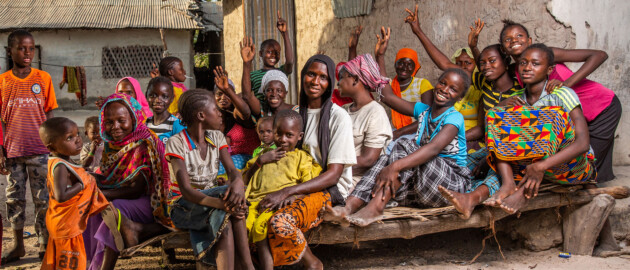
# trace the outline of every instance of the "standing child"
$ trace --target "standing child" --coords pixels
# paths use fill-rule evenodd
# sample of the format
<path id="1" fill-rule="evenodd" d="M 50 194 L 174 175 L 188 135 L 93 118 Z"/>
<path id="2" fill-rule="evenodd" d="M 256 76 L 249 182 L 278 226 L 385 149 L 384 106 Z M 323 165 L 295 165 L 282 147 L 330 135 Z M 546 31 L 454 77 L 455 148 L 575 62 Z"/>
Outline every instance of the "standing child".
<path id="1" fill-rule="evenodd" d="M 273 124 L 275 132 L 274 141 L 278 148 L 261 155 L 249 161 L 245 170 L 244 177 L 248 183 L 247 192 L 247 197 L 250 204 L 246 223 L 249 231 L 249 242 L 257 245 L 258 255 L 262 269 L 273 269 L 274 264 L 267 238 L 267 228 L 270 219 L 277 210 L 291 204 L 299 196 L 291 196 L 281 201 L 275 200 L 274 196 L 267 196 L 285 188 L 306 182 L 319 175 L 322 169 L 309 153 L 296 147 L 298 142 L 303 136 L 303 121 L 299 113 L 291 110 L 282 110 L 276 115 Z"/>
<path id="2" fill-rule="evenodd" d="M 184 128 L 179 119 L 172 115 L 168 110 L 173 101 L 174 95 L 173 86 L 168 78 L 160 76 L 150 79 L 147 89 L 147 93 L 148 103 L 153 113 L 153 116 L 148 118 L 146 122 L 147 127 L 156 133 L 161 141 L 166 145 L 167 142 L 170 137 L 182 131 Z"/>
<path id="3" fill-rule="evenodd" d="M 247 242 L 247 233 L 244 219 L 247 209 L 244 184 L 240 173 L 234 166 L 230 157 L 226 140 L 220 130 L 222 123 L 221 114 L 211 92 L 200 89 L 184 92 L 179 103 L 179 110 L 186 129 L 169 139 L 166 150 L 172 182 L 169 193 L 168 210 L 172 221 L 177 228 L 189 230 L 192 245 L 198 269 L 208 268 L 203 264 L 205 255 L 214 255 L 218 269 L 233 269 L 235 265 L 235 248 L 237 261 L 248 269 L 253 269 Z M 217 187 L 217 174 L 220 160 L 225 165 L 229 180 L 229 185 Z"/>
<path id="4" fill-rule="evenodd" d="M 102 140 L 100 136 L 100 127 L 99 123 L 98 116 L 93 116 L 87 118 L 84 125 L 85 130 L 85 134 L 89 140 L 89 142 L 85 143 L 82 148 L 80 154 L 80 161 L 83 167 L 87 169 L 88 171 L 95 172 L 99 171 L 100 163 L 102 156 L 104 145 Z"/>
<path id="5" fill-rule="evenodd" d="M 79 154 L 82 148 L 82 140 L 78 133 L 78 126 L 69 119 L 61 117 L 54 117 L 43 123 L 39 130 L 40 139 L 52 153 L 52 157 L 48 161 L 48 167 L 47 184 L 50 198 L 46 218 L 46 223 L 50 236 L 45 256 L 40 269 L 86 269 L 86 253 L 82 233 L 86 227 L 88 218 L 99 213 L 107 207 L 109 203 L 96 184 L 95 178 L 82 167 L 73 163 L 70 157 Z"/>
<path id="6" fill-rule="evenodd" d="M 15 65 L 12 69 L 0 75 L 0 117 L 2 121 L 4 133 L 4 145 L 0 152 L 0 171 L 9 173 L 6 190 L 7 204 L 7 217 L 10 222 L 13 233 L 14 245 L 2 257 L 2 264 L 18 260 L 25 255 L 23 232 L 26 204 L 26 182 L 29 181 L 35 209 L 35 228 L 40 246 L 40 257 L 43 256 L 48 236 L 45 226 L 45 218 L 48 201 L 48 196 L 46 188 L 46 176 L 48 151 L 39 138 L 38 129 L 39 125 L 52 116 L 52 110 L 58 107 L 51 78 L 48 73 L 31 67 L 31 63 L 34 56 L 35 48 L 34 37 L 26 30 L 17 30 L 8 35 L 8 54 Z"/>
<path id="7" fill-rule="evenodd" d="M 173 100 L 171 104 L 168 108 L 168 112 L 174 115 L 178 116 L 178 102 L 180 97 L 183 92 L 187 91 L 187 89 L 183 83 L 187 78 L 183 63 L 180 58 L 169 56 L 161 60 L 159 64 L 159 75 L 167 78 L 171 81 L 173 88 Z"/>
<path id="8" fill-rule="evenodd" d="M 276 149 L 276 145 L 274 143 L 274 133 L 273 126 L 274 118 L 270 116 L 266 116 L 258 119 L 256 130 L 258 134 L 259 140 L 261 141 L 261 145 L 254 150 L 253 154 L 252 159 L 254 159 L 264 152 L 269 150 Z"/>

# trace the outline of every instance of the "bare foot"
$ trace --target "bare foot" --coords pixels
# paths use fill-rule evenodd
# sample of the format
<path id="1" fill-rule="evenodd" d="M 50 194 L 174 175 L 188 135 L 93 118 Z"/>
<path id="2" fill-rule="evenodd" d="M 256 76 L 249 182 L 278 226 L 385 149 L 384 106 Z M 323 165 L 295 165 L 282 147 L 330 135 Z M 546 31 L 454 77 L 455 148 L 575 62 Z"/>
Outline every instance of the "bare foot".
<path id="1" fill-rule="evenodd" d="M 368 226 L 372 223 L 382 220 L 382 211 L 378 211 L 378 210 L 368 205 L 357 212 L 351 215 L 345 217 L 345 220 L 354 225 L 362 227 Z"/>
<path id="2" fill-rule="evenodd" d="M 14 243 L 13 247 L 10 249 L 8 249 L 6 253 L 2 254 L 1 261 L 2 265 L 20 260 L 20 258 L 25 256 L 25 249 L 23 243 L 22 245 L 16 244 Z"/>
<path id="3" fill-rule="evenodd" d="M 474 209 L 477 204 L 474 199 L 471 193 L 460 193 L 449 190 L 442 186 L 438 186 L 438 189 L 444 198 L 446 198 L 455 208 L 461 215 L 463 219 L 469 219 Z"/>
<path id="4" fill-rule="evenodd" d="M 515 190 L 516 186 L 515 182 L 513 181 L 506 181 L 510 183 L 502 183 L 501 186 L 497 192 L 488 199 L 482 203 L 485 204 L 483 205 L 494 207 L 500 207 L 504 199 L 513 194 Z"/>
<path id="5" fill-rule="evenodd" d="M 515 192 L 511 195 L 504 199 L 500 207 L 504 211 L 509 214 L 513 214 L 517 212 L 523 207 L 527 205 L 528 201 L 528 200 L 524 195 L 524 190 L 525 189 L 521 188 Z"/>
<path id="6" fill-rule="evenodd" d="M 337 223 L 341 223 L 345 220 L 344 219 L 346 216 L 351 214 L 351 210 L 346 207 L 341 206 L 337 206 L 333 207 L 328 205 L 325 207 L 325 211 L 323 215 L 323 220 L 325 221 Z"/>

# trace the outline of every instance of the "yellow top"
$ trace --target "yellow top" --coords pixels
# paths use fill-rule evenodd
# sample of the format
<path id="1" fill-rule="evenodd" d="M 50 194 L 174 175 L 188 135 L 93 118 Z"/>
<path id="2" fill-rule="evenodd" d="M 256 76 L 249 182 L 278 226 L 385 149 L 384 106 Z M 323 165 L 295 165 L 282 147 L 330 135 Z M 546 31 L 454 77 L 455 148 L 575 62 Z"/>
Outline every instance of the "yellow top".
<path id="1" fill-rule="evenodd" d="M 464 118 L 465 124 L 465 130 L 468 130 L 473 127 L 477 126 L 477 121 L 479 101 L 482 95 L 482 91 L 471 85 L 465 97 L 463 98 L 454 105 L 454 108 L 462 114 Z"/>

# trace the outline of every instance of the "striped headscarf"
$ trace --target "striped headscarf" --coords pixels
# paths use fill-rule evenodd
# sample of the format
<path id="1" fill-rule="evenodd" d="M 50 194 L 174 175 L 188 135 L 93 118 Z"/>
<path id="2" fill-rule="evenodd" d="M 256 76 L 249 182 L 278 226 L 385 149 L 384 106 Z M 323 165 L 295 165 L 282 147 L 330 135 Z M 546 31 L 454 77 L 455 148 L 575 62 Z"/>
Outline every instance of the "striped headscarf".
<path id="1" fill-rule="evenodd" d="M 380 74 L 379 67 L 378 65 L 370 54 L 362 54 L 342 65 L 344 69 L 354 76 L 357 76 L 362 83 L 367 87 L 372 90 L 376 91 L 379 95 L 382 90 L 390 81 L 390 79 Z"/>

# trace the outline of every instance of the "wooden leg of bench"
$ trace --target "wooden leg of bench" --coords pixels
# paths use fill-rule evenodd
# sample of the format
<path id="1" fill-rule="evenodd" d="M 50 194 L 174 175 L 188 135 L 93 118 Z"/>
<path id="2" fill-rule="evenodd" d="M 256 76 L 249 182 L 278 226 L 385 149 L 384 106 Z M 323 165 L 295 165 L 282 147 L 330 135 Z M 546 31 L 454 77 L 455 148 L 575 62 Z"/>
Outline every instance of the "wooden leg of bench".
<path id="1" fill-rule="evenodd" d="M 175 250 L 174 248 L 170 248 L 164 249 L 164 247 L 161 251 L 161 255 L 163 263 L 166 265 L 176 264 L 177 262 L 177 260 Z"/>
<path id="2" fill-rule="evenodd" d="M 612 210 L 615 204 L 615 199 L 611 196 L 607 194 L 601 194 L 594 197 L 591 202 L 576 209 L 564 217 L 563 221 L 564 251 L 579 255 L 592 255 L 595 243 L 603 226 Z"/>

